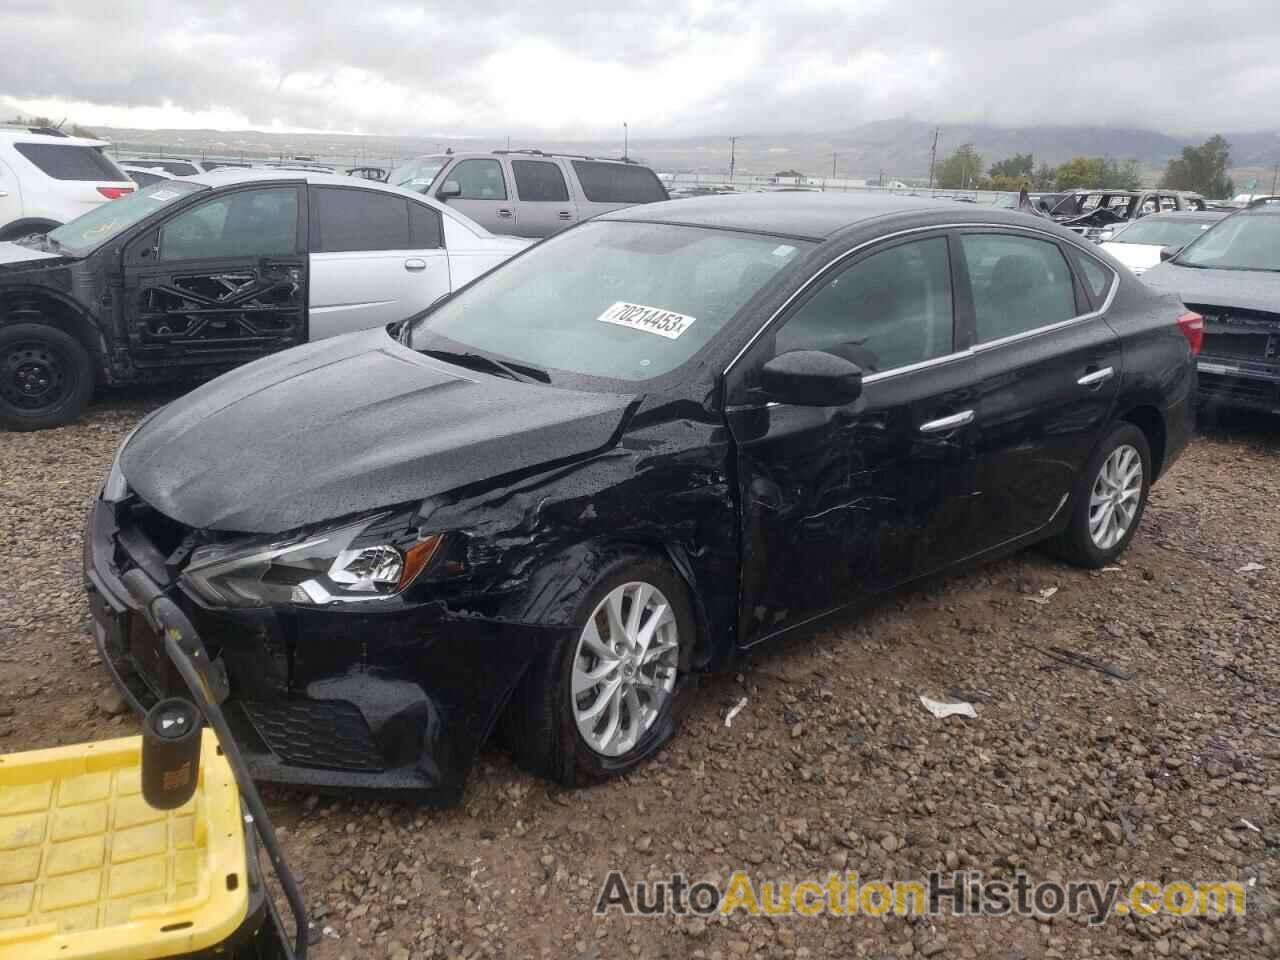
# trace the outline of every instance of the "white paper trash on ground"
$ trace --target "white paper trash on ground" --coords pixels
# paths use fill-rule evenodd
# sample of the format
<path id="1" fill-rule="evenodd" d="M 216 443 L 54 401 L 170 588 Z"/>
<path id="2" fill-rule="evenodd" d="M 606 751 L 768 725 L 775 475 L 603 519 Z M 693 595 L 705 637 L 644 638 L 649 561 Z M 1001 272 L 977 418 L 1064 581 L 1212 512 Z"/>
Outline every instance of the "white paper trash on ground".
<path id="1" fill-rule="evenodd" d="M 934 700 L 922 694 L 919 699 L 934 717 L 941 719 L 954 715 L 972 718 L 978 717 L 973 704 L 964 701 L 954 702 L 945 702 Z"/>

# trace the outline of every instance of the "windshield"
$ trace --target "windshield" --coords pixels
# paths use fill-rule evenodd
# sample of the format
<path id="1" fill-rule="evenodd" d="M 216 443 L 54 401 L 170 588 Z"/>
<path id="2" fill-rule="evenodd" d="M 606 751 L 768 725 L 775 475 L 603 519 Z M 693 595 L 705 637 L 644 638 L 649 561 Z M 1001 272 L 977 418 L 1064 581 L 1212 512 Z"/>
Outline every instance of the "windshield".
<path id="1" fill-rule="evenodd" d="M 694 227 L 617 221 L 594 221 L 543 242 L 423 317 L 411 334 L 412 347 L 422 350 L 440 346 L 437 334 L 473 350 L 484 351 L 528 365 L 635 382 L 653 378 L 677 368 L 708 343 L 751 296 L 796 257 L 811 248 L 812 243 Z"/>
<path id="2" fill-rule="evenodd" d="M 167 180 L 149 187 L 144 187 L 121 198 L 104 203 L 85 214 L 51 231 L 47 236 L 63 251 L 78 256 L 85 255 L 151 214 L 194 192 L 210 189 L 203 185 L 187 182 Z"/>
<path id="3" fill-rule="evenodd" d="M 391 185 L 404 187 L 420 192 L 426 192 L 438 174 L 451 158 L 447 155 L 425 157 L 412 160 L 392 170 L 387 181 Z"/>
<path id="4" fill-rule="evenodd" d="M 1184 246 L 1211 226 L 1214 221 L 1201 221 L 1185 219 L 1171 220 L 1158 220 L 1148 218 L 1137 222 L 1119 232 L 1112 238 L 1112 242 L 1121 243 L 1166 246 Z"/>
<path id="5" fill-rule="evenodd" d="M 1228 217 L 1204 233 L 1178 256 L 1174 262 L 1184 266 L 1210 268 L 1267 271 L 1280 271 L 1280 216 L 1268 213 Z"/>

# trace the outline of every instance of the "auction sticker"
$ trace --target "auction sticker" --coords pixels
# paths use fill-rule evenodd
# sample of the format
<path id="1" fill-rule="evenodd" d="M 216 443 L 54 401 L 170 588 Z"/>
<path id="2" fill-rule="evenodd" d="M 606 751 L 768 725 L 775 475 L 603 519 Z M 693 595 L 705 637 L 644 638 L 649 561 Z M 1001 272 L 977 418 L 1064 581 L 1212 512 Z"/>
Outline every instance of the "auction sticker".
<path id="1" fill-rule="evenodd" d="M 669 339 L 677 339 L 695 322 L 696 318 L 655 307 L 619 301 L 607 308 L 597 319 L 601 321 L 659 335 Z"/>

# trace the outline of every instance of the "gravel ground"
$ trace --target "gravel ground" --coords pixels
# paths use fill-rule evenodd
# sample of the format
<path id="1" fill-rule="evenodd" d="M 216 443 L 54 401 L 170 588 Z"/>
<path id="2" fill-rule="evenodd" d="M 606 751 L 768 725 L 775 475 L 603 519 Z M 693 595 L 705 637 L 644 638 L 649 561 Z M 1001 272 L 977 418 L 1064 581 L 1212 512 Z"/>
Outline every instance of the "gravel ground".
<path id="1" fill-rule="evenodd" d="M 568 957 L 937 957 L 946 958 L 1280 957 L 1280 663 L 1276 658 L 1280 601 L 1280 421 L 1240 416 L 1208 428 L 1154 492 L 1141 532 L 1117 569 L 1093 573 L 1066 568 L 1035 551 L 905 592 L 742 664 L 740 671 L 706 681 L 682 733 L 656 760 L 625 780 L 584 791 L 565 791 L 519 772 L 495 745 L 478 764 L 462 807 L 444 812 L 270 790 L 267 797 L 320 928 L 318 958 Z M 6 752 L 134 733 L 95 653 L 79 581 L 83 515 L 121 437 L 161 397 L 124 394 L 102 400 L 81 425 L 38 434 L 0 434 L 0 749 Z M 1064 918 L 752 918 L 594 917 L 591 910 L 608 870 L 620 867 L 633 880 L 683 873 L 725 881 L 740 866 L 767 880 L 858 870 L 863 879 L 919 877 L 936 867 L 978 870 L 990 878 L 1024 870 L 1034 879 L 1237 879 L 1250 885 L 1247 917 L 1218 920 L 1113 917 L 1100 927 Z M 918 702 L 919 694 L 975 700 L 978 718 L 935 720 Z M 1132 676 L 1127 681 L 1049 658 L 1046 646 L 1074 650 Z M 747 703 L 727 729 L 724 716 L 744 697 Z"/>

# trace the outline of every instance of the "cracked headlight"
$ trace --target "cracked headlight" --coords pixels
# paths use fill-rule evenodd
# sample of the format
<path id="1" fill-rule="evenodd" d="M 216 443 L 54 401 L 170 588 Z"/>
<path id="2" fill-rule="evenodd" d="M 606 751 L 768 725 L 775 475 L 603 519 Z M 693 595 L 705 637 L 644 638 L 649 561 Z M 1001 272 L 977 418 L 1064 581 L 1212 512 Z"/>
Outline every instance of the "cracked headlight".
<path id="1" fill-rule="evenodd" d="M 206 602 L 218 606 L 260 606 L 275 603 L 319 605 L 365 601 L 393 596 L 407 587 L 428 564 L 443 539 L 443 534 L 422 535 L 405 524 L 388 523 L 389 514 L 382 514 L 292 538 L 210 545 L 195 550 L 181 578 L 183 583 Z"/>

